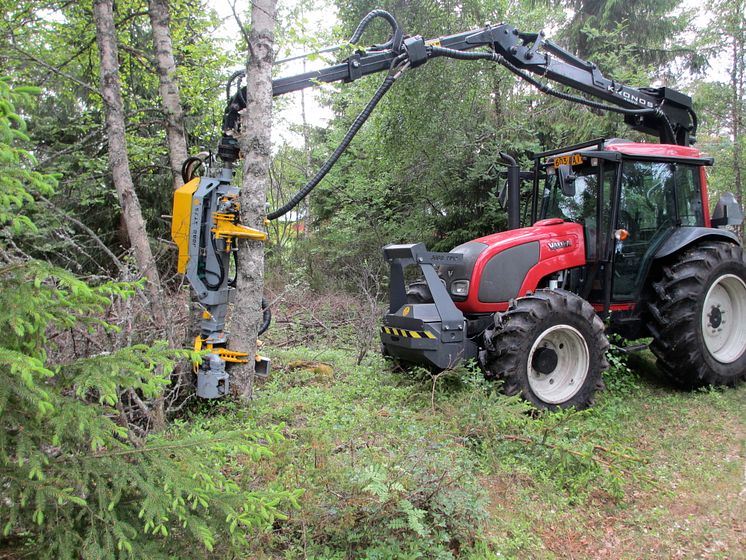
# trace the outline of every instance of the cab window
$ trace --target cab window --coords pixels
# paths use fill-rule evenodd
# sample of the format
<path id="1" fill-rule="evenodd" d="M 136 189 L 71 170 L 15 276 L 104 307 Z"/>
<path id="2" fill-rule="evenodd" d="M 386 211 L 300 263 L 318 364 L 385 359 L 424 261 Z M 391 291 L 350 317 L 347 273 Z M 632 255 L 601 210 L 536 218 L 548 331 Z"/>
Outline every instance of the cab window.
<path id="1" fill-rule="evenodd" d="M 586 249 L 587 258 L 591 260 L 596 257 L 598 185 L 598 179 L 599 171 L 598 167 L 585 166 L 583 167 L 573 167 L 573 173 L 576 177 L 574 182 L 575 190 L 575 196 L 570 196 L 563 194 L 560 188 L 555 170 L 551 167 L 547 167 L 547 176 L 543 194 L 541 218 L 557 218 L 585 225 Z"/>
<path id="2" fill-rule="evenodd" d="M 682 226 L 705 226 L 704 212 L 702 201 L 700 181 L 700 169 L 698 166 L 677 164 L 674 173 L 674 179 L 679 219 Z"/>
<path id="3" fill-rule="evenodd" d="M 675 225 L 690 226 L 704 226 L 704 215 L 700 191 L 699 168 L 692 165 L 638 161 L 634 162 L 624 162 L 620 203 L 620 226 L 628 230 L 631 238 L 650 241 L 660 233 Z"/>
<path id="4" fill-rule="evenodd" d="M 666 238 L 671 229 L 678 226 L 704 226 L 704 214 L 700 190 L 699 167 L 687 164 L 645 161 L 625 161 L 623 165 L 617 227 L 626 231 L 624 239 L 615 242 L 613 298 L 618 301 L 625 301 L 636 297 L 647 272 L 648 266 L 658 247 Z"/>

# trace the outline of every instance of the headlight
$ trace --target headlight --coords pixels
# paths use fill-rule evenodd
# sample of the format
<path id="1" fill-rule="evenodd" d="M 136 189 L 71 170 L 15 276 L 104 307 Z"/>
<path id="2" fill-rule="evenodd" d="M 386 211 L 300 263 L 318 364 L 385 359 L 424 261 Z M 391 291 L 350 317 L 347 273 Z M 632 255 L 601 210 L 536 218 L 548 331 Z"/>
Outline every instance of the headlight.
<path id="1" fill-rule="evenodd" d="M 468 295 L 469 287 L 469 280 L 457 280 L 452 282 L 450 291 L 452 295 L 457 296 L 464 296 L 464 297 Z"/>

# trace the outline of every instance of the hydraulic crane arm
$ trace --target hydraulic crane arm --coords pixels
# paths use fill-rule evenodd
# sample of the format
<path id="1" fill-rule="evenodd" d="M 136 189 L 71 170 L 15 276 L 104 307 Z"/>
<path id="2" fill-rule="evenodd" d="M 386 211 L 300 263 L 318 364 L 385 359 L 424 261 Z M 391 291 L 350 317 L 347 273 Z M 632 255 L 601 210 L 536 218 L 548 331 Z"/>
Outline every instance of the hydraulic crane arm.
<path id="1" fill-rule="evenodd" d="M 690 96 L 669 88 L 633 88 L 606 78 L 594 63 L 581 59 L 552 42 L 545 39 L 544 33 L 523 33 L 507 23 L 495 27 L 489 26 L 462 39 L 465 45 L 489 45 L 500 58 L 496 61 L 543 91 L 571 101 L 597 106 L 591 101 L 551 90 L 524 72 L 529 71 L 615 105 L 598 107 L 624 114 L 626 123 L 636 130 L 659 136 L 661 143 L 687 145 L 694 143 L 697 123 Z"/>
<path id="2" fill-rule="evenodd" d="M 594 64 L 579 58 L 545 38 L 544 33 L 525 33 L 508 24 L 488 25 L 483 28 L 427 40 L 419 36 L 405 37 L 394 17 L 382 10 L 375 10 L 362 20 L 349 43 L 356 43 L 372 20 L 377 17 L 384 17 L 392 27 L 392 37 L 387 43 L 357 52 L 341 63 L 318 70 L 273 80 L 273 95 L 277 96 L 323 83 L 350 82 L 370 74 L 391 70 L 393 64 L 400 68 L 420 66 L 433 58 L 444 57 L 467 60 L 487 59 L 502 65 L 523 79 L 528 81 L 545 93 L 567 100 L 623 114 L 626 123 L 636 130 L 658 136 L 662 143 L 688 145 L 695 142 L 697 122 L 690 96 L 669 88 L 633 88 L 606 78 Z M 235 129 L 238 122 L 238 112 L 245 107 L 245 88 L 239 90 L 228 102 L 222 129 L 229 131 Z M 599 99 L 608 104 L 603 104 L 555 90 L 534 78 L 528 72 L 544 77 Z M 221 145 L 220 155 L 223 159 L 237 157 L 236 141 L 226 137 Z M 490 51 L 468 52 L 486 46 Z"/>

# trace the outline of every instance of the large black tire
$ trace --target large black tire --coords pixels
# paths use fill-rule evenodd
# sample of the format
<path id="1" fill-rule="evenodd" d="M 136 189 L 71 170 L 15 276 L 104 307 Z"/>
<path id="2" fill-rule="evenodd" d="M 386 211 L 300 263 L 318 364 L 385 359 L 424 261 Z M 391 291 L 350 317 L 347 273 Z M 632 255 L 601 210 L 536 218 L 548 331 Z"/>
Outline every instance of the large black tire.
<path id="1" fill-rule="evenodd" d="M 605 356 L 609 344 L 604 332 L 604 325 L 590 304 L 575 294 L 561 290 L 538 290 L 533 294 L 514 300 L 507 311 L 495 314 L 495 327 L 484 332 L 485 349 L 480 356 L 488 378 L 502 379 L 504 392 L 509 395 L 519 394 L 539 409 L 570 408 L 583 409 L 593 404 L 596 391 L 603 388 L 602 373 L 608 366 Z"/>
<path id="2" fill-rule="evenodd" d="M 649 307 L 651 318 L 648 326 L 654 338 L 651 349 L 658 359 L 659 368 L 679 384 L 692 388 L 710 385 L 734 385 L 746 377 L 746 255 L 741 247 L 728 242 L 708 241 L 687 249 L 662 268 L 659 279 L 653 283 L 654 298 Z"/>

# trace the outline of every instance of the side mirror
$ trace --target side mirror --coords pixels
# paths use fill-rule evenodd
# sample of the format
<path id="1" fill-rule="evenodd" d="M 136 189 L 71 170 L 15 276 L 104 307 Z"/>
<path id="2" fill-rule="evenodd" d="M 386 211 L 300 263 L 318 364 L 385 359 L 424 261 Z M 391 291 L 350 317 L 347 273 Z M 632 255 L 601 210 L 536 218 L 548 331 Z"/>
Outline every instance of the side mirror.
<path id="1" fill-rule="evenodd" d="M 565 196 L 572 197 L 576 195 L 575 181 L 576 177 L 572 172 L 572 167 L 569 165 L 561 165 L 557 168 L 558 180 L 561 191 Z"/>
<path id="2" fill-rule="evenodd" d="M 739 225 L 743 223 L 744 219 L 743 211 L 736 198 L 732 193 L 724 193 L 720 198 L 712 214 L 711 223 L 713 227 L 717 227 L 729 225 Z"/>

